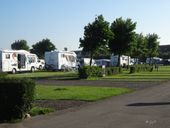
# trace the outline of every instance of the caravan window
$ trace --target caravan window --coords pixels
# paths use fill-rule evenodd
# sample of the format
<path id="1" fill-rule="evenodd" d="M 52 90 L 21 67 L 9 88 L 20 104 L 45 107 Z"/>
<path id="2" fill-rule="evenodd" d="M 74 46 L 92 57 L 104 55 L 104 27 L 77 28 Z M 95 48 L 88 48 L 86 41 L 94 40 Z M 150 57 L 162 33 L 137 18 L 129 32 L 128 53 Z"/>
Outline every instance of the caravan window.
<path id="1" fill-rule="evenodd" d="M 35 63 L 35 57 L 33 56 L 28 56 L 28 62 L 31 63 Z"/>
<path id="2" fill-rule="evenodd" d="M 10 54 L 5 54 L 6 58 L 6 59 L 10 59 Z"/>

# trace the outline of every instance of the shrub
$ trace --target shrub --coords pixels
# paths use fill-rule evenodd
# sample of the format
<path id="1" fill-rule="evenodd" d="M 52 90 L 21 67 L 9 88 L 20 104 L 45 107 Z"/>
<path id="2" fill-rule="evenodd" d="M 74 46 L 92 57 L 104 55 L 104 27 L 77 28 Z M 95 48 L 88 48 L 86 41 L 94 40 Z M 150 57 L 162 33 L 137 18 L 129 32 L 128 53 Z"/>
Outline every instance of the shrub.
<path id="1" fill-rule="evenodd" d="M 141 72 L 147 71 L 152 72 L 153 70 L 153 66 L 147 65 L 134 65 L 130 67 L 130 73 Z"/>
<path id="2" fill-rule="evenodd" d="M 32 106 L 32 103 L 34 98 L 35 82 L 31 81 L 33 80 L 26 79 L 6 78 L 1 78 L 0 81 L 0 121 L 7 121 L 18 119 L 23 119 L 26 113 L 28 113 Z"/>
<path id="3" fill-rule="evenodd" d="M 122 68 L 120 67 L 107 67 L 105 70 L 106 75 L 112 75 L 122 73 Z"/>
<path id="4" fill-rule="evenodd" d="M 102 77 L 103 74 L 102 69 L 101 67 L 93 66 L 89 67 L 91 66 L 82 66 L 84 67 L 80 67 L 79 70 L 79 78 L 81 78 L 85 79 L 91 77 Z"/>

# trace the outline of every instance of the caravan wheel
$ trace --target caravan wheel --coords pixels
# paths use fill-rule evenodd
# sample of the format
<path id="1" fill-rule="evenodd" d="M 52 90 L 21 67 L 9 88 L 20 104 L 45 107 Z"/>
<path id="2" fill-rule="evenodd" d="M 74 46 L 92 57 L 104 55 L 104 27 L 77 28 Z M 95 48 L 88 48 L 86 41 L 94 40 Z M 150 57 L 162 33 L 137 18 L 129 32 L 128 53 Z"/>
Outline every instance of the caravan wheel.
<path id="1" fill-rule="evenodd" d="M 41 64 L 39 67 L 39 70 L 43 70 L 43 68 Z"/>
<path id="2" fill-rule="evenodd" d="M 16 69 L 14 67 L 12 70 L 12 74 L 16 74 Z"/>
<path id="3" fill-rule="evenodd" d="M 35 72 L 35 68 L 33 66 L 31 69 L 31 72 Z"/>

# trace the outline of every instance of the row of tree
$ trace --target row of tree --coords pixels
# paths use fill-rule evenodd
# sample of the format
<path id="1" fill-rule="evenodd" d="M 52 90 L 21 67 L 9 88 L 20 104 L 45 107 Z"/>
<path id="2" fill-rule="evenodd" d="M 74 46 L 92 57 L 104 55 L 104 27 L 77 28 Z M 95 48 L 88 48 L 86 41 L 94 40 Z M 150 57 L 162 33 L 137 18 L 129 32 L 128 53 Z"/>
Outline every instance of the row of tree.
<path id="1" fill-rule="evenodd" d="M 114 55 L 118 55 L 118 66 L 120 66 L 120 56 L 123 55 L 128 55 L 134 58 L 137 58 L 141 60 L 147 58 L 147 57 L 151 58 L 158 55 L 159 42 L 158 40 L 159 38 L 157 34 L 149 34 L 145 36 L 141 33 L 142 34 L 137 34 L 135 31 L 137 23 L 132 21 L 131 19 L 127 19 L 125 20 L 121 18 L 118 18 L 110 24 L 109 22 L 105 21 L 103 15 L 98 15 L 100 16 L 96 17 L 94 22 L 90 23 L 86 26 L 84 28 L 84 37 L 79 39 L 80 43 L 80 48 L 84 48 L 83 49 L 84 52 L 88 52 L 90 56 L 90 66 L 92 62 L 92 59 L 95 55 L 104 51 L 107 50 L 111 53 L 114 53 Z"/>
<path id="2" fill-rule="evenodd" d="M 55 45 L 48 39 L 43 39 L 43 40 L 36 43 L 37 44 L 32 45 L 32 49 L 30 49 L 28 45 L 26 40 L 18 40 L 11 44 L 11 49 L 15 50 L 19 50 L 21 49 L 29 51 L 32 53 L 34 53 L 40 58 L 44 58 L 44 55 L 45 51 L 51 51 L 56 49 Z"/>

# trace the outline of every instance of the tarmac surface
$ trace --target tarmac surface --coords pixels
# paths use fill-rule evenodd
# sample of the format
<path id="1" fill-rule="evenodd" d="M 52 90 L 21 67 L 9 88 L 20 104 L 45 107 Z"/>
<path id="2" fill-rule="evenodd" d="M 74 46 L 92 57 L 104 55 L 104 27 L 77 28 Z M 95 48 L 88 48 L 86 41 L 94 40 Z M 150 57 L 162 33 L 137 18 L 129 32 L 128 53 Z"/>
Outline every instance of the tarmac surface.
<path id="1" fill-rule="evenodd" d="M 68 109 L 43 116 L 37 116 L 23 121 L 19 123 L 13 124 L 0 124 L 0 128 L 170 128 L 170 80 L 169 82 L 163 83 L 159 85 L 151 86 L 147 88 L 135 91 L 135 92 L 123 95 L 110 98 L 102 101 L 91 103 L 87 105 L 75 108 Z"/>

